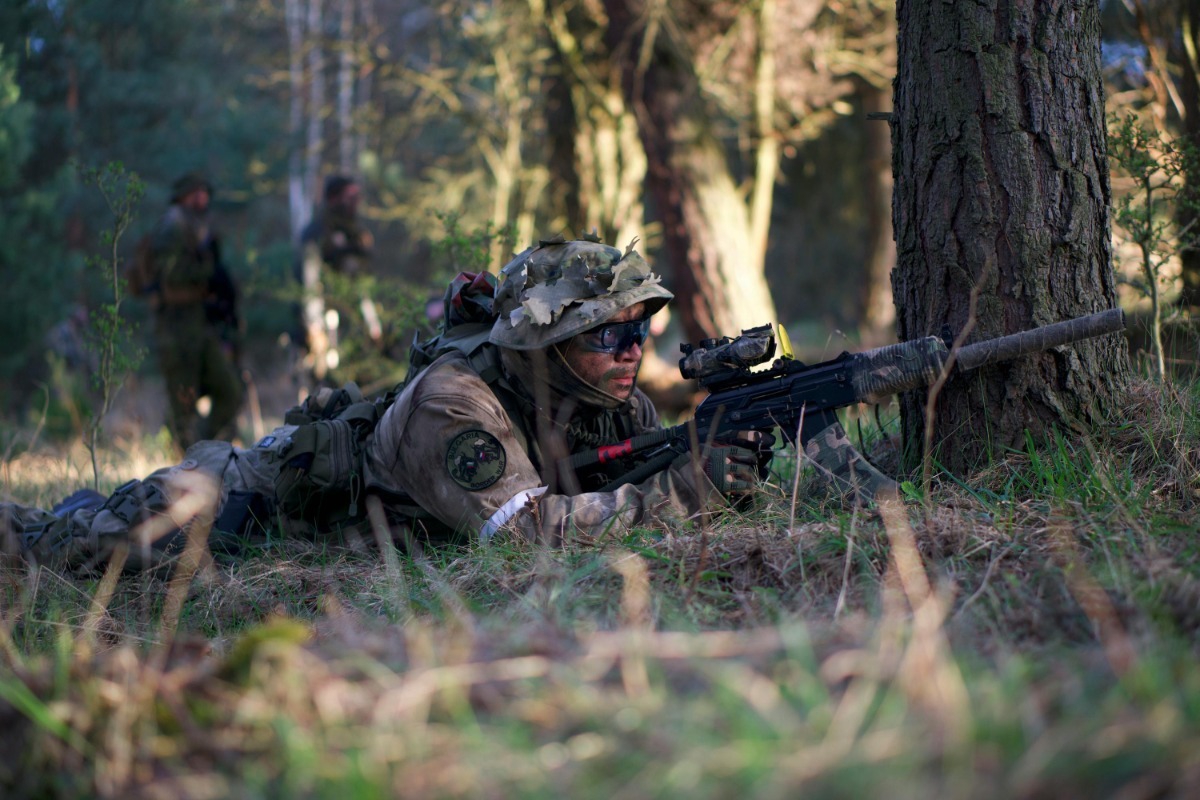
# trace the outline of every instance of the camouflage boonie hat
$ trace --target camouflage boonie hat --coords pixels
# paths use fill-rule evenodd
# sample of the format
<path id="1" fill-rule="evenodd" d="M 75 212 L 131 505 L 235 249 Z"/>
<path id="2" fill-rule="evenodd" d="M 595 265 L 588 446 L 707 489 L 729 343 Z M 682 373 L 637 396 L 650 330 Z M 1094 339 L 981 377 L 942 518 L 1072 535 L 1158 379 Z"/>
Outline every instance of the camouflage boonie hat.
<path id="1" fill-rule="evenodd" d="M 561 238 L 543 241 L 519 254 L 501 270 L 501 283 L 494 300 L 498 317 L 489 336 L 492 344 L 516 350 L 536 350 L 561 342 L 607 321 L 623 310 L 645 302 L 647 315 L 657 312 L 673 297 L 640 254 L 630 248 L 623 253 L 614 247 L 590 240 L 566 241 Z"/>

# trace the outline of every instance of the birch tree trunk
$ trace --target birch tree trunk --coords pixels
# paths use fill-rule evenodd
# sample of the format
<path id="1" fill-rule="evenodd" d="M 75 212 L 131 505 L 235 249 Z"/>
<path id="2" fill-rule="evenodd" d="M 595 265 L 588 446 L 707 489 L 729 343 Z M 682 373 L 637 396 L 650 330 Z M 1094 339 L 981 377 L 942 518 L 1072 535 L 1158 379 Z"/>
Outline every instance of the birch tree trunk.
<path id="1" fill-rule="evenodd" d="M 324 144 L 324 131 L 323 118 L 325 110 L 326 86 L 322 7 L 322 0 L 309 0 L 307 15 L 307 69 L 308 89 L 307 126 L 305 149 L 304 184 L 306 195 L 311 203 L 318 195 Z"/>
<path id="2" fill-rule="evenodd" d="M 367 130 L 369 126 L 364 117 L 373 125 L 376 121 L 376 116 L 371 110 L 375 66 L 374 43 L 379 35 L 374 0 L 358 0 L 358 13 L 362 33 L 359 44 L 363 49 L 366 64 L 359 71 L 356 90 L 355 117 L 359 122 L 355 137 L 354 153 L 356 159 L 368 149 Z"/>
<path id="3" fill-rule="evenodd" d="M 355 49 L 354 20 L 355 0 L 340 0 L 337 72 L 337 106 L 339 170 L 347 174 L 355 169 L 356 158 L 353 119 L 354 101 L 354 53 Z"/>
<path id="4" fill-rule="evenodd" d="M 893 111 L 894 226 L 899 257 L 893 279 L 901 340 L 969 329 L 968 341 L 977 341 L 1117 306 L 1108 212 L 1110 193 L 1100 55 L 1099 9 L 1096 0 L 982 0 L 970 3 L 934 3 L 900 0 L 897 7 L 899 52 Z M 950 381 L 936 398 L 932 435 L 935 456 L 952 472 L 966 471 L 1007 448 L 1023 449 L 1026 430 L 1038 438 L 1051 426 L 1085 425 L 1102 419 L 1101 409 L 1116 397 L 1127 371 L 1127 351 L 1123 337 L 1108 336 L 972 373 L 969 378 Z M 903 438 L 909 459 L 919 454 L 924 437 L 927 393 L 915 392 L 901 399 Z"/>
<path id="5" fill-rule="evenodd" d="M 310 199 L 305 187 L 303 154 L 299 145 L 302 135 L 304 108 L 304 76 L 303 72 L 304 16 L 300 0 L 285 0 L 285 21 L 288 45 L 289 105 L 288 127 L 289 143 L 288 166 L 288 191 L 289 213 L 292 240 L 297 242 L 311 212 Z"/>

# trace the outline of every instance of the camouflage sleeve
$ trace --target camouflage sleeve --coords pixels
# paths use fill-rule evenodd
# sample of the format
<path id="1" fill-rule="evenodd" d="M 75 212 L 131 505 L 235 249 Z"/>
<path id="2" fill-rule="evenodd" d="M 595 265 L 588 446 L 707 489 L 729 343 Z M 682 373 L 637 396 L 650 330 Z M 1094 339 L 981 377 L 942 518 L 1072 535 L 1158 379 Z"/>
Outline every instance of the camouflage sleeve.
<path id="1" fill-rule="evenodd" d="M 566 541 L 595 541 L 633 526 L 676 523 L 695 514 L 705 506 L 724 502 L 703 476 L 697 490 L 696 477 L 670 468 L 635 486 L 625 486 L 613 492 L 596 492 L 572 496 L 547 494 L 546 482 L 527 454 L 523 438 L 487 385 L 460 360 L 440 361 L 421 375 L 387 413 L 372 443 L 371 471 L 411 497 L 418 505 L 452 528 L 469 531 L 485 540 L 504 530 L 513 530 L 529 539 L 559 543 Z"/>
<path id="2" fill-rule="evenodd" d="M 690 470 L 671 467 L 636 485 L 625 485 L 615 491 L 586 493 L 574 496 L 543 495 L 533 508 L 506 518 L 502 514 L 489 521 L 482 533 L 495 532 L 508 525 L 526 537 L 558 544 L 566 542 L 598 543 L 612 536 L 619 536 L 636 526 L 676 528 L 704 510 L 725 506 L 725 500 L 704 475 L 690 475 Z"/>

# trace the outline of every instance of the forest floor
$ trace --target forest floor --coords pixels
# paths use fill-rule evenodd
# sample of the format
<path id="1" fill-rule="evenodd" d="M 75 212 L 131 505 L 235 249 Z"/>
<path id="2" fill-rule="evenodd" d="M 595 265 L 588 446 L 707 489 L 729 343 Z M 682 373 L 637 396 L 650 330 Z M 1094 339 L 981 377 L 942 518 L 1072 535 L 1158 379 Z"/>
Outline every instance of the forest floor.
<path id="1" fill-rule="evenodd" d="M 0 794 L 6 797 L 701 797 L 886 796 L 893 797 L 1183 797 L 1200 795 L 1200 513 L 1200 386 L 1137 385 L 1106 430 L 1031 444 L 962 481 L 936 472 L 928 496 L 908 482 L 902 499 L 862 509 L 821 494 L 785 450 L 755 507 L 672 530 L 636 529 L 594 547 L 554 550 L 508 541 L 485 547 L 436 549 L 276 540 L 235 561 L 206 559 L 168 575 L 64 575 L 12 565 L 0 570 Z M 13 453 L 0 466 L 0 497 L 47 506 L 91 479 L 91 461 L 83 449 L 39 447 Z M 100 453 L 101 491 L 167 462 L 171 457 L 147 436 Z"/>

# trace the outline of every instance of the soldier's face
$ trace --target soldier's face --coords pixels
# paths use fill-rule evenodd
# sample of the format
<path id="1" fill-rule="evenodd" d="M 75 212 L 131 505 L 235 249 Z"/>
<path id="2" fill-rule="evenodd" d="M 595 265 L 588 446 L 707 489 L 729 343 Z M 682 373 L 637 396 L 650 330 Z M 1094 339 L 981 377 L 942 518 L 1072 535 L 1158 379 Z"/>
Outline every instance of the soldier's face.
<path id="1" fill-rule="evenodd" d="M 606 393 L 621 399 L 627 399 L 632 393 L 643 352 L 642 345 L 635 340 L 623 348 L 609 352 L 597 351 L 593 343 L 584 339 L 595 334 L 585 332 L 572 338 L 562 350 L 563 359 L 577 375 L 588 383 Z M 645 316 L 645 307 L 643 303 L 639 303 L 615 315 L 606 325 L 639 320 Z"/>
<path id="2" fill-rule="evenodd" d="M 198 213 L 203 213 L 207 211 L 210 203 L 210 195 L 207 188 L 201 187 L 194 190 L 188 194 L 182 199 L 181 204 L 193 212 Z"/>
<path id="3" fill-rule="evenodd" d="M 344 188 L 335 200 L 334 204 L 350 217 L 356 214 L 360 198 L 360 190 L 358 186 L 354 184 L 350 184 Z"/>

